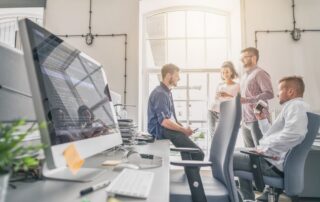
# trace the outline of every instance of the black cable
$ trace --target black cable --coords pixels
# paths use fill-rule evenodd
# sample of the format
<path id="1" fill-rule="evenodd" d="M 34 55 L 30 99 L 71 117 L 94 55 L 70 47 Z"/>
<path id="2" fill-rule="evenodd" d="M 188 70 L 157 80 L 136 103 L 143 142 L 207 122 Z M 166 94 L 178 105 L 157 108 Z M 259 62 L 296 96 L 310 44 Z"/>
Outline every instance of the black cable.
<path id="1" fill-rule="evenodd" d="M 89 34 L 93 33 L 91 31 L 91 24 L 92 10 L 92 0 L 90 0 L 90 4 L 89 15 Z"/>
<path id="2" fill-rule="evenodd" d="M 296 28 L 296 24 L 295 13 L 295 4 L 294 0 L 292 0 L 292 6 L 293 20 L 293 30 L 297 29 Z"/>
<path id="3" fill-rule="evenodd" d="M 296 28 L 296 24 L 295 9 L 295 2 L 296 1 L 292 0 L 292 8 L 293 26 L 293 30 L 256 30 L 255 33 L 255 45 L 256 49 L 258 46 L 258 33 L 279 33 L 284 32 L 282 33 L 290 32 L 290 33 L 292 36 L 293 40 L 297 41 L 300 40 L 301 34 L 301 32 L 319 32 L 320 30 L 320 29 L 300 29 Z"/>
<path id="4" fill-rule="evenodd" d="M 62 35 L 58 35 L 56 36 L 63 37 L 67 37 L 65 38 L 72 37 L 85 37 L 86 43 L 88 45 L 92 45 L 93 43 L 94 37 L 111 37 L 124 36 L 125 38 L 125 55 L 124 59 L 125 61 L 125 65 L 124 80 L 125 78 L 124 85 L 124 92 L 123 90 L 124 96 L 124 109 L 126 109 L 127 96 L 127 50 L 128 38 L 126 33 L 124 34 L 92 34 L 92 25 L 91 27 L 92 21 L 92 0 L 90 0 L 89 9 L 89 33 L 85 34 L 73 34 L 69 35 L 69 34 Z"/>

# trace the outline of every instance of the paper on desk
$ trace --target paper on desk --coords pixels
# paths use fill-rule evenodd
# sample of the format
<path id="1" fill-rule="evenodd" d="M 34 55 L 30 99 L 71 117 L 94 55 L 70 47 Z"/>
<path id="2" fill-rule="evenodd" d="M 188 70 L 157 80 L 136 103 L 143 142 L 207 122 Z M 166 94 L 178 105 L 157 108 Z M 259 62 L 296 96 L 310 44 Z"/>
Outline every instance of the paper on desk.
<path id="1" fill-rule="evenodd" d="M 84 161 L 81 157 L 74 144 L 70 144 L 64 151 L 63 154 L 68 166 L 73 175 L 77 174 L 77 173 L 84 163 Z"/>

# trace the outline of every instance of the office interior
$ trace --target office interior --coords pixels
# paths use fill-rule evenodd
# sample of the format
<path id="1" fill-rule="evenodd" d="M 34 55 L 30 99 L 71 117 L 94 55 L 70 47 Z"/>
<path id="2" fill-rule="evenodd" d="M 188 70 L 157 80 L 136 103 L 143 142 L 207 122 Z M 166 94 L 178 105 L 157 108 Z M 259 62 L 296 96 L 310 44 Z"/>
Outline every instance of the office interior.
<path id="1" fill-rule="evenodd" d="M 147 133 L 147 110 L 149 93 L 161 82 L 160 68 L 167 63 L 177 64 L 181 69 L 181 78 L 177 88 L 172 91 L 178 118 L 182 124 L 199 129 L 192 138 L 204 151 L 208 160 L 212 137 L 208 134 L 207 111 L 213 101 L 216 87 L 220 80 L 220 65 L 227 60 L 232 61 L 241 78 L 244 72 L 240 57 L 241 49 L 248 47 L 257 47 L 260 53 L 258 64 L 270 74 L 273 87 L 276 93 L 279 79 L 285 76 L 298 75 L 303 77 L 306 87 L 304 99 L 310 106 L 310 111 L 319 115 L 320 82 L 318 78 L 320 61 L 320 28 L 319 17 L 320 1 L 314 0 L 141 0 L 0 0 L 0 42 L 6 46 L 17 49 L 22 53 L 22 44 L 19 34 L 17 20 L 28 18 L 53 33 L 72 46 L 88 55 L 101 64 L 108 81 L 109 89 L 115 93 L 114 102 L 120 105 L 115 107 L 118 118 L 132 119 L 140 133 Z M 18 184 L 15 190 L 9 187 L 7 198 L 9 202 L 25 197 L 26 201 L 40 201 L 45 198 L 41 192 L 48 194 L 52 190 L 47 201 L 54 201 L 54 192 L 60 193 L 59 201 L 106 201 L 106 194 L 103 188 L 83 197 L 79 197 L 79 190 L 97 183 L 101 180 L 82 183 L 51 184 L 47 182 L 29 182 L 35 189 L 26 189 L 24 184 L 20 193 Z M 154 173 L 153 184 L 149 196 L 145 200 L 121 196 L 118 201 L 170 201 L 170 170 L 184 168 L 170 165 L 169 161 L 179 159 L 179 153 L 169 152 L 169 141 L 157 143 L 153 149 L 152 143 L 135 149 L 139 152 L 152 154 L 162 157 L 162 166 L 144 170 Z M 301 201 L 320 201 L 320 162 L 320 145 L 319 136 L 314 142 L 306 162 L 303 192 Z M 276 97 L 270 101 L 271 118 L 274 119 L 282 109 Z M 86 163 L 99 166 L 104 161 L 112 158 L 112 154 L 106 154 L 95 159 L 87 159 Z M 25 70 L 13 72 L 16 77 L 11 79 L 24 79 L 28 77 Z M 235 147 L 244 147 L 240 129 Z M 31 142 L 40 140 L 40 135 L 36 133 L 26 139 Z M 104 173 L 103 177 L 113 179 L 119 173 Z M 284 195 L 278 201 L 287 202 L 292 200 Z M 23 107 L 19 106 L 22 115 L 25 115 Z"/>

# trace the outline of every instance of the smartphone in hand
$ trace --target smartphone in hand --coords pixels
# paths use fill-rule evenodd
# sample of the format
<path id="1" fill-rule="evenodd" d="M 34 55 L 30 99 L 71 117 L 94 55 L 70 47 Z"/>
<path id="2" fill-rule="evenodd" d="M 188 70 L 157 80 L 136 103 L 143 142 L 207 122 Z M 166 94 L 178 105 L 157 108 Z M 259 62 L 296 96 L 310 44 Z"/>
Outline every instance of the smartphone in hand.
<path id="1" fill-rule="evenodd" d="M 198 131 L 200 129 L 198 128 L 194 129 L 192 132 L 194 133 Z"/>

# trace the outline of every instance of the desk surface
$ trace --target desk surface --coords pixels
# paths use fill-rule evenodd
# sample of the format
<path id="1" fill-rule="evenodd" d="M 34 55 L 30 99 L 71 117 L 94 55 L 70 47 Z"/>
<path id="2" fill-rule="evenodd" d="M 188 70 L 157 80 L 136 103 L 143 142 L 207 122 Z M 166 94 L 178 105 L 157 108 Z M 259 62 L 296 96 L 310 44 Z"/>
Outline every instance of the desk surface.
<path id="1" fill-rule="evenodd" d="M 119 174 L 110 170 L 112 169 L 105 169 L 106 170 L 102 175 L 92 182 L 84 183 L 69 182 L 63 181 L 46 180 L 34 182 L 23 182 L 15 183 L 17 189 L 8 188 L 7 202 L 29 201 L 36 202 L 55 202 L 60 201 L 77 202 L 81 202 L 83 198 L 88 198 L 91 202 L 106 201 L 106 196 L 105 189 L 98 190 L 83 197 L 79 197 L 79 191 L 90 186 L 105 180 L 112 180 Z M 133 201 L 168 202 L 169 200 L 169 141 L 165 140 L 161 140 L 154 143 L 140 146 L 135 146 L 135 149 L 140 152 L 157 155 L 163 157 L 163 163 L 162 167 L 150 169 L 146 169 L 155 173 L 152 187 L 148 199 L 144 200 L 125 197 L 118 197 L 122 201 Z M 85 167 L 90 167 L 107 168 L 100 166 L 102 162 L 108 159 L 114 158 L 114 156 L 107 153 L 103 153 L 86 160 Z"/>

